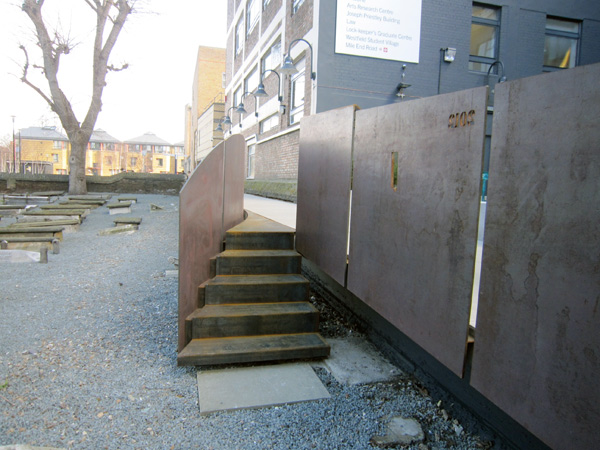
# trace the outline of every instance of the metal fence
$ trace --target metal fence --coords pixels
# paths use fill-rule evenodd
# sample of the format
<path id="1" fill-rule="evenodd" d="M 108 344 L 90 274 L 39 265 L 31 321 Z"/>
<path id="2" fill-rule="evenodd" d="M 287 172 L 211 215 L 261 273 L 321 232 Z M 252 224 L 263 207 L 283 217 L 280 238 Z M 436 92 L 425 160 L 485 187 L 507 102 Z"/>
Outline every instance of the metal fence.
<path id="1" fill-rule="evenodd" d="M 496 85 L 487 198 L 487 215 L 478 306 L 472 293 L 477 271 L 475 259 L 480 212 L 488 93 L 485 87 L 364 110 L 352 106 L 303 118 L 301 129 L 298 187 L 297 249 L 306 257 L 458 376 L 464 376 L 470 312 L 478 310 L 472 367 L 465 381 L 549 446 L 556 449 L 593 448 L 600 438 L 600 395 L 594 379 L 600 371 L 600 133 L 600 65 L 592 65 Z"/>

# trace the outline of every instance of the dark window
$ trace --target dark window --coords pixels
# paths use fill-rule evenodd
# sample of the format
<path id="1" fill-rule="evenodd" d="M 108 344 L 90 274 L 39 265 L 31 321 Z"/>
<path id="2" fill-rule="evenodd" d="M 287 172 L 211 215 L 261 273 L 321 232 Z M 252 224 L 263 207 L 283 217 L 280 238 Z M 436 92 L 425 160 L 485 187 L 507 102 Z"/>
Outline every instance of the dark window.
<path id="1" fill-rule="evenodd" d="M 471 38 L 470 47 L 469 70 L 477 72 L 482 72 L 487 73 L 490 67 L 498 58 L 500 22 L 500 10 L 497 8 L 474 4 L 472 10 Z"/>
<path id="2" fill-rule="evenodd" d="M 578 44 L 580 37 L 580 26 L 579 22 L 572 21 L 556 18 L 548 17 L 546 23 L 546 31 L 544 53 L 544 70 L 549 71 L 557 69 L 573 68 L 577 64 Z"/>

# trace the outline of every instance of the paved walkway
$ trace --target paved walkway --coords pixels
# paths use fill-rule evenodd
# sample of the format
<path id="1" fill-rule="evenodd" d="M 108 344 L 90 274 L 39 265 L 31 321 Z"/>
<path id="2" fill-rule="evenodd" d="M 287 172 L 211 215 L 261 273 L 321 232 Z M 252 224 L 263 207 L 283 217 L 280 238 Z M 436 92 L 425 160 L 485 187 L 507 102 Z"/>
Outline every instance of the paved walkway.
<path id="1" fill-rule="evenodd" d="M 296 227 L 296 204 L 292 203 L 258 196 L 248 194 L 244 194 L 244 208 L 248 210 L 295 229 Z"/>

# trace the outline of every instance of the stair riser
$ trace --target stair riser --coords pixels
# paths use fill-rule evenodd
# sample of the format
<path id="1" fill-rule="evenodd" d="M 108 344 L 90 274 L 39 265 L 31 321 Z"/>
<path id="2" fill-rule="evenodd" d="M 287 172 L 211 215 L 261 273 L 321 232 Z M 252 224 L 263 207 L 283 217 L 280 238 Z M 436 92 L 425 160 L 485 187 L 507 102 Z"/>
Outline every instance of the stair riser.
<path id="1" fill-rule="evenodd" d="M 207 285 L 204 289 L 203 301 L 205 305 L 217 304 L 259 302 L 264 303 L 285 301 L 292 302 L 308 301 L 309 283 L 304 283 L 266 284 L 232 285 Z"/>
<path id="2" fill-rule="evenodd" d="M 329 355 L 330 351 L 329 347 L 317 347 L 313 348 L 287 349 L 282 351 L 270 352 L 251 353 L 204 355 L 188 356 L 179 356 L 177 362 L 179 366 L 202 366 L 226 364 L 232 364 L 256 362 L 281 361 L 288 360 L 325 358 Z"/>
<path id="3" fill-rule="evenodd" d="M 285 274 L 300 273 L 301 265 L 301 256 L 269 256 L 267 257 L 217 257 L 216 270 L 217 275 L 272 274 Z"/>
<path id="4" fill-rule="evenodd" d="M 299 333 L 318 332 L 319 322 L 318 312 L 313 313 L 279 314 L 273 314 L 262 316 L 223 317 L 199 318 L 192 320 L 192 339 L 203 338 L 243 336 L 268 335 L 291 333 Z"/>
<path id="5" fill-rule="evenodd" d="M 294 249 L 294 233 L 237 233 L 235 234 L 227 234 L 226 239 L 226 248 L 232 250 L 278 249 Z"/>

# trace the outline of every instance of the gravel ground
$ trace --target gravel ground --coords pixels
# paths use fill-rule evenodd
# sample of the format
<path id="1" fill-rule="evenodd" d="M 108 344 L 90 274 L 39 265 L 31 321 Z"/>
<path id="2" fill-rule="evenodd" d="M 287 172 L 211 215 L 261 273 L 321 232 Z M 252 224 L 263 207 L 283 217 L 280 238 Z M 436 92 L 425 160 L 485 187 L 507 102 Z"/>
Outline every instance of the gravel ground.
<path id="1" fill-rule="evenodd" d="M 502 448 L 468 431 L 467 427 L 455 420 L 412 378 L 403 375 L 389 382 L 352 386 L 340 384 L 323 368 L 314 369 L 331 395 L 331 399 L 266 408 L 199 415 L 196 368 L 184 368 L 176 366 L 177 278 L 165 277 L 165 270 L 174 269 L 167 259 L 178 254 L 178 197 L 157 195 L 138 195 L 131 215 L 144 218 L 139 231 L 130 235 L 97 236 L 100 229 L 112 227 L 112 218 L 105 207 L 92 211 L 78 232 L 66 234 L 59 255 L 48 254 L 49 264 L 2 264 L 0 282 L 0 446 L 14 444 L 84 449 L 370 449 L 373 436 L 385 434 L 385 423 L 394 415 L 416 418 L 426 435 L 423 443 L 399 448 L 418 450 Z M 334 312 L 321 305 L 324 337 L 338 337 L 357 332 Z M 150 211 L 150 202 L 165 208 L 159 211 Z M 11 222 L 3 218 L 1 226 Z"/>

